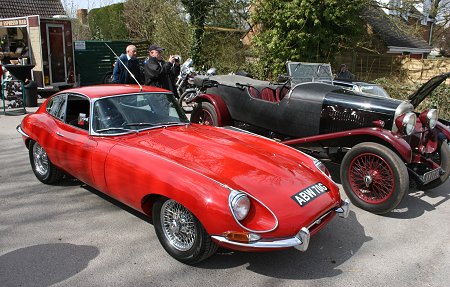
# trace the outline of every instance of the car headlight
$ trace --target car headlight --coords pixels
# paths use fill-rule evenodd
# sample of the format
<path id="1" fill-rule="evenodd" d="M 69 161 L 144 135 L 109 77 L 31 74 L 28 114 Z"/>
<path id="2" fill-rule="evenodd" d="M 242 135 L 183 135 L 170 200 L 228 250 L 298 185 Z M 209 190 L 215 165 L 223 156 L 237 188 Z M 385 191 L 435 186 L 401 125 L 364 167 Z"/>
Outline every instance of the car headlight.
<path id="1" fill-rule="evenodd" d="M 436 109 L 429 109 L 431 110 L 426 110 L 420 114 L 419 118 L 422 124 L 431 129 L 432 129 L 436 126 L 438 119 L 438 110 Z"/>
<path id="2" fill-rule="evenodd" d="M 317 168 L 326 175 L 331 178 L 331 174 L 330 173 L 323 163 L 319 160 L 315 158 L 313 158 L 314 163 Z"/>
<path id="3" fill-rule="evenodd" d="M 415 114 L 412 112 L 408 112 L 398 117 L 395 121 L 396 127 L 397 125 L 398 130 L 407 135 L 411 135 L 415 128 L 417 118 Z"/>
<path id="4" fill-rule="evenodd" d="M 229 199 L 229 205 L 232 213 L 235 218 L 239 221 L 243 220 L 248 214 L 250 209 L 251 203 L 249 198 L 245 193 L 238 191 L 234 190 L 230 192 Z"/>

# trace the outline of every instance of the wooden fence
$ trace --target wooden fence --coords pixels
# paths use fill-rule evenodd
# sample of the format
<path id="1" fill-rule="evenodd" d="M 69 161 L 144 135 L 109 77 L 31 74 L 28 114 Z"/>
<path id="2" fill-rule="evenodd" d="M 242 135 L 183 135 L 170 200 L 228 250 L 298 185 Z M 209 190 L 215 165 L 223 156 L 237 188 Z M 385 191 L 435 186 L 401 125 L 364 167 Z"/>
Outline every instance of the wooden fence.
<path id="1" fill-rule="evenodd" d="M 389 78 L 394 76 L 398 78 L 403 82 L 422 83 L 434 76 L 443 73 L 450 72 L 450 58 L 422 59 L 424 60 L 414 59 L 408 57 L 395 55 L 382 55 L 358 53 L 351 54 L 337 55 L 334 66 L 336 73 L 341 63 L 346 63 L 350 71 L 355 75 L 358 80 L 369 81 L 379 78 L 385 77 Z M 449 80 L 446 84 L 450 84 Z"/>

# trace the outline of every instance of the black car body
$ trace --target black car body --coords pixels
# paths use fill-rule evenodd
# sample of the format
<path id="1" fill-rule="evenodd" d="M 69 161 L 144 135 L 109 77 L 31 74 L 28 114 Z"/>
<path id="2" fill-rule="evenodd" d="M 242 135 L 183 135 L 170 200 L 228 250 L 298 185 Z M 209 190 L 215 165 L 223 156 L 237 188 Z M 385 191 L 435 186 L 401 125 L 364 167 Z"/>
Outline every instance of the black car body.
<path id="1" fill-rule="evenodd" d="M 450 173 L 450 150 L 447 142 L 450 138 L 450 129 L 442 123 L 437 122 L 437 110 L 431 109 L 418 113 L 414 113 L 414 105 L 407 101 L 403 101 L 355 92 L 332 85 L 318 82 L 306 82 L 290 86 L 289 82 L 277 84 L 234 75 L 222 75 L 206 78 L 198 82 L 208 83 L 209 88 L 195 98 L 196 106 L 191 116 L 191 121 L 199 123 L 221 126 L 231 125 L 247 131 L 266 136 L 311 153 L 315 156 L 325 156 L 341 164 L 341 181 L 346 192 L 355 205 L 375 213 L 385 213 L 396 207 L 408 191 L 411 183 L 424 190 L 436 187 L 446 181 Z M 441 77 L 442 83 L 450 74 L 446 74 Z M 216 84 L 210 88 L 212 82 Z"/>

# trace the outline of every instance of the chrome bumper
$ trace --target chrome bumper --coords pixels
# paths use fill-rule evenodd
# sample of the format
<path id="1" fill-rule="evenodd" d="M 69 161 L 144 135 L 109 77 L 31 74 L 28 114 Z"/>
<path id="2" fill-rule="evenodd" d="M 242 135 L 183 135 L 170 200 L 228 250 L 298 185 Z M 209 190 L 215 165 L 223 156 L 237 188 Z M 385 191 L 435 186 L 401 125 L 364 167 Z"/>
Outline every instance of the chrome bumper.
<path id="1" fill-rule="evenodd" d="M 264 241 L 262 240 L 254 242 L 246 243 L 238 242 L 229 240 L 222 236 L 212 236 L 212 238 L 219 242 L 224 243 L 230 244 L 230 245 L 246 247 L 253 248 L 272 248 L 274 249 L 279 248 L 283 248 L 294 247 L 301 251 L 306 251 L 309 245 L 310 235 L 309 230 L 304 226 L 296 235 L 295 237 L 290 238 L 271 241 Z"/>
<path id="2" fill-rule="evenodd" d="M 231 245 L 258 249 L 262 248 L 273 249 L 294 247 L 298 250 L 302 251 L 306 251 L 309 245 L 310 238 L 310 234 L 309 230 L 312 226 L 316 224 L 320 224 L 321 220 L 333 211 L 329 211 L 313 222 L 310 226 L 306 227 L 302 227 L 301 229 L 294 237 L 290 238 L 269 241 L 270 239 L 256 241 L 247 243 L 232 241 L 226 238 L 226 237 L 214 235 L 212 238 L 220 243 L 225 243 Z M 350 201 L 347 199 L 342 202 L 341 206 L 335 209 L 335 212 L 339 214 L 337 215 L 342 218 L 347 218 L 349 214 Z"/>
<path id="3" fill-rule="evenodd" d="M 349 214 L 350 208 L 350 203 L 349 199 L 344 199 L 346 200 L 342 201 L 342 205 L 338 208 L 335 210 L 339 217 L 343 218 L 347 218 Z"/>
<path id="4" fill-rule="evenodd" d="M 23 136 L 29 138 L 29 135 L 24 132 L 21 128 L 21 125 L 18 125 L 16 128 L 17 131 Z"/>

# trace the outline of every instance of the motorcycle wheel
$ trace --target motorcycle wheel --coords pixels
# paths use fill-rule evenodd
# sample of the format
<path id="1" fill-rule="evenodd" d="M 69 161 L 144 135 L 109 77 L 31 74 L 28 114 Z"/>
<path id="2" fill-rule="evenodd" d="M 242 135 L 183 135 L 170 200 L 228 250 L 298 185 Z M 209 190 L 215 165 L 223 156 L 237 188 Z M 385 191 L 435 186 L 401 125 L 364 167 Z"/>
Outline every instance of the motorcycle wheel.
<path id="1" fill-rule="evenodd" d="M 181 96 L 179 100 L 179 103 L 181 107 L 185 113 L 192 113 L 193 109 L 194 109 L 195 103 L 193 100 L 196 94 L 196 92 L 191 91 L 189 92 L 184 92 Z"/>
<path id="2" fill-rule="evenodd" d="M 104 76 L 102 82 L 104 84 L 110 84 L 112 83 L 113 73 L 114 72 L 109 71 L 111 72 L 107 72 Z"/>

